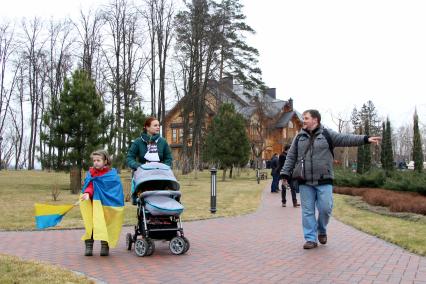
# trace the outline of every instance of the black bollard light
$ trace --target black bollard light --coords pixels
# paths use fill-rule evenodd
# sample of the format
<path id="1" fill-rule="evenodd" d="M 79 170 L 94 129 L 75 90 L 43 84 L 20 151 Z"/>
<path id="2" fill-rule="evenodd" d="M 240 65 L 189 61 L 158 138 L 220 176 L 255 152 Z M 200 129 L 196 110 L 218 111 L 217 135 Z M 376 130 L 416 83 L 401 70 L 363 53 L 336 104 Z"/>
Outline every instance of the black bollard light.
<path id="1" fill-rule="evenodd" d="M 213 167 L 210 171 L 211 171 L 211 205 L 210 212 L 214 214 L 215 212 L 216 214 L 216 179 L 217 169 Z"/>

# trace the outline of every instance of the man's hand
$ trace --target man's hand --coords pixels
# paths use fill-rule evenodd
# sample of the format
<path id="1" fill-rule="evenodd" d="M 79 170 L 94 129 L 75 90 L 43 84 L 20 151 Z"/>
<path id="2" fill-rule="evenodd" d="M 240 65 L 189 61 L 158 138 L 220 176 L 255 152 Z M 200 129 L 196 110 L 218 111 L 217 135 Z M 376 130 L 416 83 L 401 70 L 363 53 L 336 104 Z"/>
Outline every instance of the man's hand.
<path id="1" fill-rule="evenodd" d="M 375 137 L 369 137 L 368 140 L 369 143 L 375 143 L 373 144 L 378 145 L 382 138 L 378 136 L 373 136 Z"/>
<path id="2" fill-rule="evenodd" d="M 88 193 L 84 193 L 81 197 L 81 199 L 82 201 L 90 199 L 90 197 Z"/>

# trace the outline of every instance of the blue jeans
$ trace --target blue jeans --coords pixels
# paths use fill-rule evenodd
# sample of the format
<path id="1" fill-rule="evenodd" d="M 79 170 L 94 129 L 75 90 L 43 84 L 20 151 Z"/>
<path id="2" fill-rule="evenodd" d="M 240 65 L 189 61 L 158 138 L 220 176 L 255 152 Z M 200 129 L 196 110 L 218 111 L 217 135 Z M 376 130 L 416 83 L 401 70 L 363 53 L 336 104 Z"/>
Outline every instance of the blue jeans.
<path id="1" fill-rule="evenodd" d="M 271 188 L 271 192 L 275 192 L 278 191 L 280 178 L 280 174 L 279 173 L 277 174 L 272 174 L 273 179 L 272 181 Z"/>
<path id="2" fill-rule="evenodd" d="M 304 237 L 306 241 L 317 242 L 317 234 L 326 234 L 327 226 L 332 212 L 333 204 L 332 185 L 330 184 L 313 186 L 302 184 L 299 186 L 302 211 L 302 221 Z M 318 212 L 318 218 L 317 220 L 315 214 L 317 208 Z"/>

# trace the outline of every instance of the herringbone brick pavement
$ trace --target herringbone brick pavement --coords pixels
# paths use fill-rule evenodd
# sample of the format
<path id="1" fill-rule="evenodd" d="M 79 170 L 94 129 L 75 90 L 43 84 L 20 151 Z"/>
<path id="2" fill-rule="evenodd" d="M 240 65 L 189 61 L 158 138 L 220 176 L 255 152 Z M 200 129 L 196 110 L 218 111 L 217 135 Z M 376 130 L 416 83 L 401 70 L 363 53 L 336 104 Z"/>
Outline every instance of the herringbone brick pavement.
<path id="1" fill-rule="evenodd" d="M 106 283 L 426 283 L 426 258 L 415 255 L 389 243 L 363 233 L 332 219 L 329 228 L 329 243 L 312 250 L 302 250 L 303 241 L 301 225 L 301 208 L 281 207 L 280 194 L 272 194 L 265 187 L 260 208 L 255 213 L 243 216 L 197 221 L 184 223 L 185 236 L 191 241 L 191 247 L 186 255 L 178 256 L 172 255 L 168 248 L 168 243 L 156 242 L 156 250 L 153 256 L 140 258 L 135 255 L 134 251 L 126 251 L 124 234 L 134 231 L 131 227 L 124 228 L 119 246 L 112 250 L 109 257 L 99 257 L 100 244 L 95 242 L 94 257 L 83 257 L 82 230 L 58 230 L 23 232 L 0 232 L 0 253 L 15 255 L 26 259 L 46 261 L 82 273 Z"/>

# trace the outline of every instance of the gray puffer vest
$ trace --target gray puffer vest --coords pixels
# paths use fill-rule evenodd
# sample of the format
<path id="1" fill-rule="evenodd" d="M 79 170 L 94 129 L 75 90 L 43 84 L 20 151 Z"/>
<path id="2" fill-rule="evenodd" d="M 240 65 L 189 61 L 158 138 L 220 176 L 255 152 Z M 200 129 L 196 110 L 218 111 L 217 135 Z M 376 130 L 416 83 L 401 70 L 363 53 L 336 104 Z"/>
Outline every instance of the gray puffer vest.
<path id="1" fill-rule="evenodd" d="M 299 163 L 303 157 L 306 150 L 309 146 L 311 137 L 313 142 L 305 157 L 305 181 L 303 183 L 310 185 L 327 184 L 331 184 L 334 178 L 333 165 L 333 155 L 330 150 L 329 145 L 326 138 L 323 134 L 323 126 L 320 126 L 311 133 L 303 129 L 302 129 L 298 135 L 300 135 L 299 139 L 294 139 L 290 148 L 284 165 L 281 171 L 282 176 L 289 177 L 297 163 Z M 368 136 L 364 135 L 358 135 L 338 133 L 330 129 L 327 129 L 334 147 L 357 146 L 368 143 Z M 297 140 L 299 145 L 295 146 Z"/>

